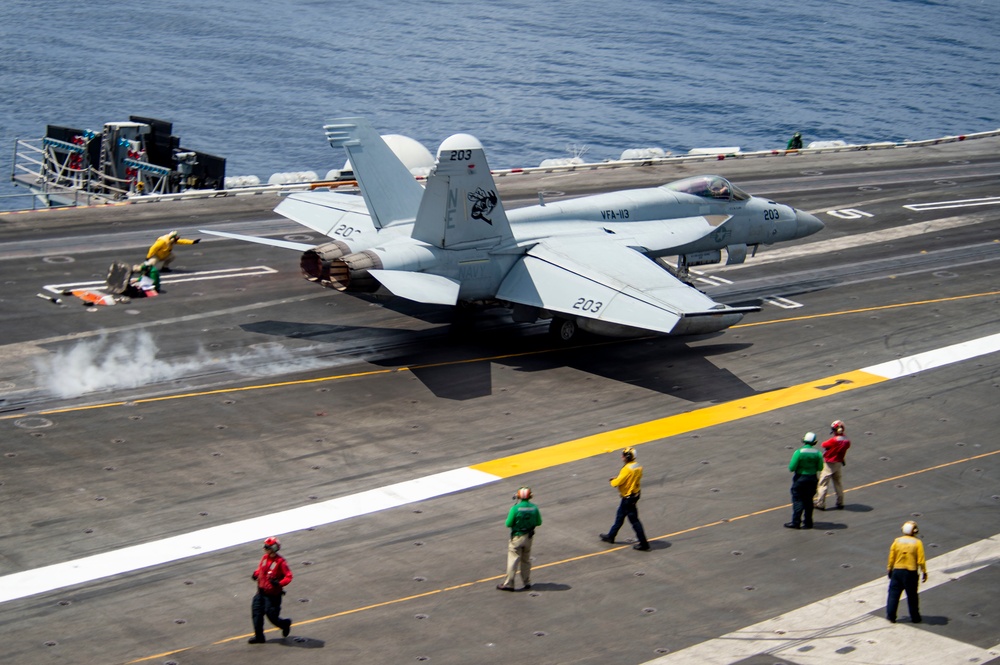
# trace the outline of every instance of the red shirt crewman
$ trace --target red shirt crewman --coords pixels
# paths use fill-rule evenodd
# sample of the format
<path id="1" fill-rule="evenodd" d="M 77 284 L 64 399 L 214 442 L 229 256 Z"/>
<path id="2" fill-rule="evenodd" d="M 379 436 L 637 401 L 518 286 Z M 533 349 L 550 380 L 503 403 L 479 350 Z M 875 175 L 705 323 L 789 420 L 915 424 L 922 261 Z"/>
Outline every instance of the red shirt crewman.
<path id="1" fill-rule="evenodd" d="M 845 463 L 846 453 L 852 442 L 844 435 L 845 425 L 842 420 L 835 420 L 831 425 L 831 438 L 822 443 L 824 467 L 821 473 L 814 502 L 815 509 L 825 510 L 826 498 L 831 481 L 833 482 L 836 498 L 836 509 L 844 509 L 842 478 L 842 470 Z"/>
<path id="2" fill-rule="evenodd" d="M 280 612 L 284 587 L 292 581 L 293 576 L 285 558 L 278 554 L 281 544 L 276 537 L 268 537 L 263 544 L 264 554 L 252 576 L 257 584 L 257 592 L 252 601 L 252 616 L 255 635 L 247 641 L 253 645 L 266 642 L 263 629 L 265 616 L 275 626 L 281 629 L 283 638 L 288 636 L 292 623 L 291 619 L 281 619 Z"/>

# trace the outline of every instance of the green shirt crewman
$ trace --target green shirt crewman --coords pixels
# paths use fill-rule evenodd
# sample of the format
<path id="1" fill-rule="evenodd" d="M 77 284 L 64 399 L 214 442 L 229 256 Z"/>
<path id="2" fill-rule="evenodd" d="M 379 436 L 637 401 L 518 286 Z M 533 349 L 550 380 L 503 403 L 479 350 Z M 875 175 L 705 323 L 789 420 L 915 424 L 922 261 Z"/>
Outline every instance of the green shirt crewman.
<path id="1" fill-rule="evenodd" d="M 784 524 L 786 528 L 797 529 L 802 528 L 809 529 L 813 528 L 813 499 L 815 495 L 818 483 L 818 473 L 823 469 L 823 460 L 822 453 L 815 448 L 817 438 L 814 432 L 807 432 L 802 440 L 803 446 L 794 452 L 789 464 L 789 470 L 794 474 L 791 489 L 793 512 L 792 521 Z"/>
<path id="2" fill-rule="evenodd" d="M 502 583 L 497 585 L 498 590 L 514 591 L 515 576 L 519 566 L 524 590 L 530 589 L 531 564 L 530 555 L 535 528 L 542 524 L 541 514 L 537 506 L 529 501 L 533 497 L 530 488 L 520 487 L 516 495 L 517 502 L 509 510 L 505 525 L 510 531 L 506 575 Z"/>

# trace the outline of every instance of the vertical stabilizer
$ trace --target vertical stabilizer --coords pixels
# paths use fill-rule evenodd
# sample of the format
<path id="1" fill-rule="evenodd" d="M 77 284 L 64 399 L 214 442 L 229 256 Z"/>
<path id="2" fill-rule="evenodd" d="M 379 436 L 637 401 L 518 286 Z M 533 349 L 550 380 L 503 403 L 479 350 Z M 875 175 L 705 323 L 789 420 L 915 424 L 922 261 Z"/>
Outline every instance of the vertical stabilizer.
<path id="1" fill-rule="evenodd" d="M 420 205 L 423 189 L 414 177 L 365 118 L 341 118 L 330 121 L 324 128 L 331 147 L 343 147 L 347 151 L 356 179 L 373 222 L 377 228 L 383 228 L 395 222 L 413 220 Z"/>
<path id="2" fill-rule="evenodd" d="M 513 238 L 512 232 L 488 165 L 482 145 L 475 137 L 467 134 L 456 134 L 446 139 L 439 148 L 436 165 L 428 177 L 412 234 L 413 238 L 443 248 L 459 246 L 492 246 Z"/>

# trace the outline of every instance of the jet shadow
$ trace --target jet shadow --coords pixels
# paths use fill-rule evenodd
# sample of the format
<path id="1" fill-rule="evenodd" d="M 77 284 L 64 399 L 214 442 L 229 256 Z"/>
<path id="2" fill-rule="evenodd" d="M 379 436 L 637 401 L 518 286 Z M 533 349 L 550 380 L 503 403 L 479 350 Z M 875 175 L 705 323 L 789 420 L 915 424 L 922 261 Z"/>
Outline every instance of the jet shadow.
<path id="1" fill-rule="evenodd" d="M 544 332 L 548 324 L 517 324 L 499 310 L 477 314 L 474 319 L 461 312 L 450 324 L 420 331 L 324 324 L 308 324 L 285 321 L 262 321 L 241 325 L 242 329 L 249 332 L 331 345 L 338 354 L 366 354 L 365 360 L 378 366 L 392 368 L 405 367 L 437 397 L 459 401 L 492 395 L 492 364 L 499 363 L 522 372 L 539 372 L 564 367 L 669 395 L 691 402 L 724 402 L 752 395 L 757 392 L 734 374 L 713 364 L 709 359 L 714 355 L 736 352 L 750 347 L 742 343 L 703 343 L 721 335 L 682 338 L 650 337 L 634 339 L 615 339 L 581 335 L 578 341 L 563 345 Z"/>

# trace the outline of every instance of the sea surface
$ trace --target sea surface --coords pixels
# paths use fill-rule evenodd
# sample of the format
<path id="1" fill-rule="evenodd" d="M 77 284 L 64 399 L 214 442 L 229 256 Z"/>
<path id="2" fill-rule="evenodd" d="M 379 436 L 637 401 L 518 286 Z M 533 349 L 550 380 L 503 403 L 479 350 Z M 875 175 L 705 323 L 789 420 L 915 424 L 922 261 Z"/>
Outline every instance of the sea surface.
<path id="1" fill-rule="evenodd" d="M 229 2 L 70 0 L 2 0 L 0 14 L 0 210 L 30 207 L 30 199 L 3 196 L 27 191 L 9 183 L 15 138 L 41 138 L 47 123 L 99 130 L 105 122 L 127 120 L 133 113 L 171 121 L 184 146 L 227 158 L 227 176 L 256 175 L 264 181 L 275 172 L 340 169 L 346 156 L 326 143 L 321 125 L 337 116 L 364 115 L 382 132 L 412 136 L 433 151 L 452 133 L 469 132 L 483 141 L 492 168 L 536 166 L 544 159 L 582 153 L 586 161 L 614 160 L 627 148 L 659 147 L 678 155 L 693 147 L 740 146 L 744 151 L 783 147 L 793 131 L 802 131 L 805 141 L 842 139 L 852 143 L 930 138 L 1000 129 L 1000 3 L 995 0 L 624 0 L 620 2 L 532 0 L 384 0 L 376 3 L 303 0 Z"/>

